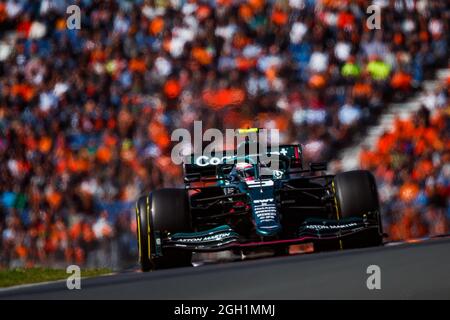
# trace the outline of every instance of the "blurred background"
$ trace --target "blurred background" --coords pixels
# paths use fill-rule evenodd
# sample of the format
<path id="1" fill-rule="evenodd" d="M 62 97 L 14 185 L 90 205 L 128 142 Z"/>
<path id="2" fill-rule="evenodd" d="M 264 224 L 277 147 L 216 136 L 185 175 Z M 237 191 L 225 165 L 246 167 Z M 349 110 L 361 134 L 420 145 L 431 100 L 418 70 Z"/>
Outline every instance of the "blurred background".
<path id="1" fill-rule="evenodd" d="M 281 0 L 171 0 L 78 0 L 8 0 L 0 2 L 0 268 L 39 266 L 63 267 L 73 263 L 89 267 L 106 266 L 115 269 L 127 268 L 136 263 L 137 255 L 134 215 L 134 202 L 140 194 L 164 186 L 181 184 L 181 168 L 172 164 L 170 133 L 177 128 L 192 128 L 194 120 L 203 120 L 203 128 L 239 128 L 251 126 L 280 130 L 282 143 L 302 143 L 306 161 L 329 160 L 332 172 L 359 167 L 371 170 L 375 174 L 379 187 L 385 231 L 393 242 L 448 233 L 450 225 L 450 117 L 449 31 L 450 11 L 447 1 L 437 0 Z M 74 4 L 81 8 L 81 30 L 68 30 L 66 8 Z M 366 8 L 373 3 L 381 7 L 380 29 L 368 29 Z"/>

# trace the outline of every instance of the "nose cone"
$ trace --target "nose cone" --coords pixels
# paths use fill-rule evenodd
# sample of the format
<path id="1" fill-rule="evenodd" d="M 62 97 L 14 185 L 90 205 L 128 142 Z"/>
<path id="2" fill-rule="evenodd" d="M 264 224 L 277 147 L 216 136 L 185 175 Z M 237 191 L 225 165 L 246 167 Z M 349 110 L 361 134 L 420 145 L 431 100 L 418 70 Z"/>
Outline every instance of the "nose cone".
<path id="1" fill-rule="evenodd" d="M 280 232 L 281 230 L 281 226 L 279 222 L 275 222 L 265 223 L 265 222 L 258 225 L 257 226 L 256 231 L 258 235 L 265 236 L 274 236 Z"/>
<path id="2" fill-rule="evenodd" d="M 274 196 L 274 191 L 273 182 L 272 183 L 264 187 L 251 188 L 250 195 L 252 198 L 252 203 L 253 215 L 255 223 L 256 229 L 257 234 L 264 236 L 273 236 L 280 232 L 281 228 L 280 220 Z"/>

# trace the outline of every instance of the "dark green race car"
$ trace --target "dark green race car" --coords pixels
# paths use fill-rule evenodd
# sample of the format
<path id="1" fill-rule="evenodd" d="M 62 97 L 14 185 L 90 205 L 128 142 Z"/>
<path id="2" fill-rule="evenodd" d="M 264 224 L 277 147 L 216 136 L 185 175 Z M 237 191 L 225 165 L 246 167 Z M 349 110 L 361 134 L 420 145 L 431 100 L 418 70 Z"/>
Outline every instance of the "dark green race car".
<path id="1" fill-rule="evenodd" d="M 190 164 L 184 164 L 185 188 L 172 188 L 156 190 L 139 198 L 136 205 L 136 214 L 140 264 L 143 271 L 191 265 L 192 252 L 206 252 L 228 250 L 249 252 L 266 248 L 285 254 L 290 245 L 306 243 L 313 244 L 314 251 L 333 250 L 382 245 L 383 236 L 377 188 L 373 175 L 367 171 L 361 170 L 345 172 L 334 175 L 325 174 L 326 163 L 313 163 L 305 170 L 302 158 L 301 145 L 283 145 L 278 148 L 278 169 L 274 170 L 260 161 L 260 154 L 242 156 L 236 151 L 233 156 L 204 157 L 192 155 Z"/>

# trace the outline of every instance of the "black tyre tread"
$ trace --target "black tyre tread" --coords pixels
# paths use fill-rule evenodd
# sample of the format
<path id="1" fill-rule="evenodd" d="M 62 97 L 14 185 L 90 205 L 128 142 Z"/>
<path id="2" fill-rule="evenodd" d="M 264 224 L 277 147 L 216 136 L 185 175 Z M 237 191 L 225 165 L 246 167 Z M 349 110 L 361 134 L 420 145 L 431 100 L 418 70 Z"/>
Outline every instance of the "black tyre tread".
<path id="1" fill-rule="evenodd" d="M 148 196 L 143 196 L 139 198 L 139 199 L 136 205 L 137 232 L 139 251 L 139 257 L 142 271 L 149 271 L 153 268 L 153 264 L 148 254 L 148 250 L 149 236 L 147 226 L 148 222 L 147 215 L 147 206 Z"/>
<path id="2" fill-rule="evenodd" d="M 140 219 L 140 233 L 138 233 L 140 252 L 140 262 L 142 271 L 148 271 L 154 269 L 159 269 L 185 266 L 189 266 L 191 262 L 192 253 L 187 251 L 172 249 L 167 249 L 163 251 L 163 257 L 154 258 L 148 257 L 148 244 L 150 239 L 150 251 L 155 250 L 154 244 L 153 231 L 156 230 L 163 232 L 167 231 L 173 233 L 187 231 L 191 231 L 191 220 L 189 215 L 188 198 L 186 191 L 183 189 L 161 189 L 154 191 L 147 196 L 140 197 L 137 204 L 137 218 Z M 152 231 L 148 233 L 148 227 Z"/>
<path id="3" fill-rule="evenodd" d="M 379 211 L 379 203 L 377 190 L 375 180 L 372 174 L 365 170 L 356 170 L 342 173 L 336 175 L 334 182 L 335 183 L 336 195 L 338 205 L 341 217 L 345 217 L 360 216 L 365 213 L 373 211 Z"/>
<path id="4" fill-rule="evenodd" d="M 337 174 L 334 179 L 334 184 L 338 209 L 339 218 L 356 217 L 360 217 L 370 212 L 378 212 L 377 220 L 380 228 L 365 231 L 356 237 L 351 237 L 343 239 L 341 244 L 343 248 L 352 248 L 373 246 L 377 246 L 383 243 L 379 200 L 378 193 L 374 176 L 369 171 L 363 170 L 355 170 Z"/>

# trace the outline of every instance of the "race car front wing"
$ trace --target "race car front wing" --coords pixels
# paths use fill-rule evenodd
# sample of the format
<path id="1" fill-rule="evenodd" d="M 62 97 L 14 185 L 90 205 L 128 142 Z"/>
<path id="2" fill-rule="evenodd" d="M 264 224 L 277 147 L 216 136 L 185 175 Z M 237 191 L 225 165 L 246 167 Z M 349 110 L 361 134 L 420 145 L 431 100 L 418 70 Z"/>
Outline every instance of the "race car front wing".
<path id="1" fill-rule="evenodd" d="M 372 229 L 378 229 L 379 225 L 374 221 L 361 218 L 345 218 L 338 220 L 328 220 L 311 218 L 305 220 L 299 227 L 296 237 L 285 239 L 281 238 L 273 239 L 263 239 L 259 241 L 244 239 L 228 225 L 224 225 L 204 231 L 188 233 L 177 233 L 170 235 L 160 241 L 162 248 L 175 248 L 184 249 L 192 251 L 217 251 L 235 248 L 239 248 L 299 244 L 307 242 L 313 242 L 325 240 L 339 239 Z"/>

